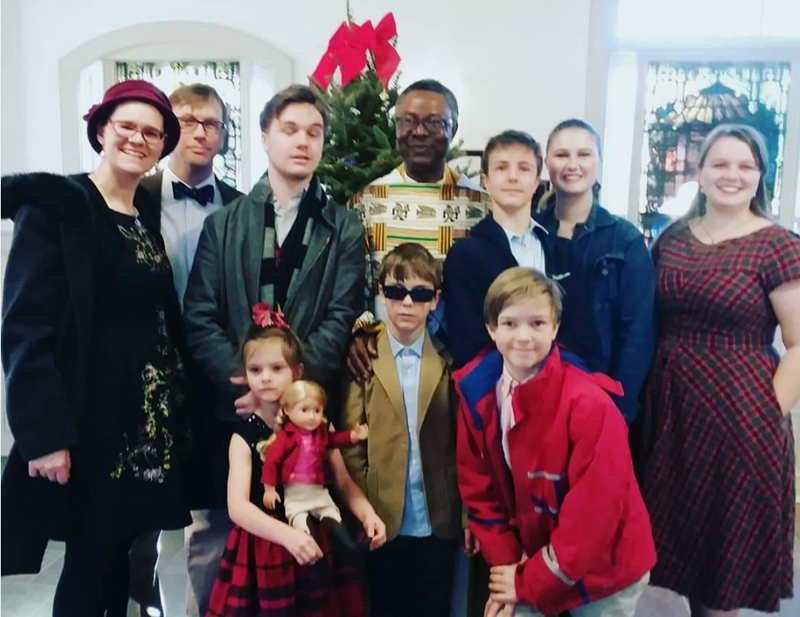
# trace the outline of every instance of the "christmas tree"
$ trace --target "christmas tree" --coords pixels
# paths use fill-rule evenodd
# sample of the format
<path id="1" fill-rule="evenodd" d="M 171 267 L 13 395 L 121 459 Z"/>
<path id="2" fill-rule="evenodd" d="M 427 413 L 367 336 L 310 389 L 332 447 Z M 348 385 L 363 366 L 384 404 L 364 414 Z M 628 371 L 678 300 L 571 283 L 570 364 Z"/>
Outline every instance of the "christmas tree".
<path id="1" fill-rule="evenodd" d="M 327 139 L 318 172 L 322 181 L 336 201 L 344 204 L 372 181 L 388 173 L 400 163 L 401 159 L 395 148 L 395 121 L 391 112 L 399 95 L 395 79 L 388 90 L 384 88 L 373 67 L 369 67 L 344 87 L 333 85 L 325 95 L 331 113 Z"/>

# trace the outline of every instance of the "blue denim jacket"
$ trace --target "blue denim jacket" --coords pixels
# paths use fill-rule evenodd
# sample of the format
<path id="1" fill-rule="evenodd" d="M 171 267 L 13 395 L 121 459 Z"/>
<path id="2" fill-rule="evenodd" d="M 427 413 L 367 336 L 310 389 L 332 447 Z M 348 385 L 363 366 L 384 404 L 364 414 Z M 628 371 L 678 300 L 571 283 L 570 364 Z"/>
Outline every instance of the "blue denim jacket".
<path id="1" fill-rule="evenodd" d="M 557 243 L 566 241 L 557 237 L 559 223 L 554 212 L 555 204 L 551 201 L 545 209 L 535 215 L 535 219 L 550 232 L 546 237 L 545 251 L 548 276 L 560 281 L 569 292 L 564 299 L 564 316 L 558 340 L 586 362 L 590 370 L 605 373 L 621 382 L 625 395 L 616 401 L 627 422 L 631 423 L 639 411 L 639 395 L 653 357 L 656 339 L 655 310 L 655 273 L 653 263 L 641 233 L 628 221 L 611 214 L 596 202 L 587 221 L 576 227 L 567 252 L 563 243 L 558 250 Z"/>

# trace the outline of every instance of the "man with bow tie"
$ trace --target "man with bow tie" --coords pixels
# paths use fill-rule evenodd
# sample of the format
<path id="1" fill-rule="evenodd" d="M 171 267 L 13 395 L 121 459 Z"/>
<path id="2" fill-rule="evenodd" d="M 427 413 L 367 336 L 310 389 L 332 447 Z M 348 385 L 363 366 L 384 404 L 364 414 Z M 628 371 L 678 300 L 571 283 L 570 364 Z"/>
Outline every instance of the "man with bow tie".
<path id="1" fill-rule="evenodd" d="M 172 267 L 176 288 L 181 306 L 199 237 L 206 217 L 239 196 L 239 192 L 215 176 L 213 169 L 213 158 L 227 150 L 227 110 L 217 91 L 205 84 L 193 84 L 178 87 L 169 97 L 181 127 L 179 144 L 171 154 L 164 169 L 142 180 L 141 185 L 146 189 L 160 209 L 161 231 Z"/>
<path id="2" fill-rule="evenodd" d="M 227 149 L 227 110 L 216 89 L 204 84 L 192 84 L 178 87 L 169 98 L 181 128 L 179 143 L 170 156 L 164 169 L 142 180 L 141 185 L 150 194 L 152 205 L 160 210 L 161 231 L 172 267 L 174 282 L 181 306 L 205 218 L 242 194 L 216 177 L 213 170 L 213 158 Z M 197 608 L 209 592 L 216 576 L 216 568 L 208 565 L 218 563 L 230 526 L 225 500 L 227 444 L 230 438 L 230 425 L 214 422 L 212 409 L 197 408 L 192 426 L 197 455 L 203 455 L 202 461 L 193 461 L 193 467 L 201 466 L 204 472 L 194 474 L 209 485 L 189 491 L 197 502 L 191 504 L 192 523 L 185 531 L 188 574 L 187 615 L 198 615 L 206 610 Z M 140 606 L 142 615 L 164 614 L 156 569 L 158 557 L 158 531 L 138 537 L 130 553 L 131 576 L 130 595 Z M 196 374 L 194 378 L 195 398 L 199 405 L 210 406 L 210 385 Z"/>

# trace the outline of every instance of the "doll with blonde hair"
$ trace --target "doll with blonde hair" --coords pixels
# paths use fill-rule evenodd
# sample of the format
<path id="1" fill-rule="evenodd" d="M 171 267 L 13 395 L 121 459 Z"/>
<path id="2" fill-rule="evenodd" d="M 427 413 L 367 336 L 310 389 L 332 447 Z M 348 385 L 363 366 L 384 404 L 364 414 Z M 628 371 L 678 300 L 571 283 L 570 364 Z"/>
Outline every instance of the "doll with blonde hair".
<path id="1" fill-rule="evenodd" d="M 295 529 L 309 533 L 308 517 L 312 516 L 328 529 L 332 539 L 345 551 L 359 550 L 343 526 L 340 512 L 325 486 L 324 464 L 327 450 L 351 446 L 368 438 L 368 427 L 362 424 L 348 431 L 334 431 L 330 429 L 324 414 L 327 398 L 321 386 L 315 382 L 300 380 L 289 386 L 281 398 L 278 420 L 282 427 L 267 450 L 263 466 L 261 479 L 264 486 L 263 506 L 272 511 L 281 499 L 277 491 L 279 483 L 284 489 L 283 504 L 287 521 Z"/>
<path id="2" fill-rule="evenodd" d="M 263 506 L 262 461 L 278 448 L 296 410 L 287 401 L 302 402 L 294 397 L 285 398 L 289 391 L 317 393 L 309 399 L 309 404 L 324 407 L 324 395 L 312 386 L 308 389 L 295 387 L 303 373 L 302 345 L 278 311 L 261 302 L 253 307 L 253 323 L 241 344 L 242 371 L 250 389 L 260 405 L 248 419 L 237 424 L 230 445 L 230 468 L 228 482 L 228 510 L 234 526 L 229 535 L 209 604 L 208 617 L 270 616 L 291 614 L 297 617 L 363 617 L 367 615 L 366 598 L 357 569 L 331 550 L 338 541 L 324 525 L 313 537 L 289 525 L 287 515 L 277 497 L 269 510 Z M 341 502 L 362 523 L 367 545 L 376 548 L 385 543 L 385 526 L 361 491 L 348 474 L 339 453 L 332 451 L 325 464 Z M 282 429 L 278 420 L 282 408 L 289 410 Z"/>

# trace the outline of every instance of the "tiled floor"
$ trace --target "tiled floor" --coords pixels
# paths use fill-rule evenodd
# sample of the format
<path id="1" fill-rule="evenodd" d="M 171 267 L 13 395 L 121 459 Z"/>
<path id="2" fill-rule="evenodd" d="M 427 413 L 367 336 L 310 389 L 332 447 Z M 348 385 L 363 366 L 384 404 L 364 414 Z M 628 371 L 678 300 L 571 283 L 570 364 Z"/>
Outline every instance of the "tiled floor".
<path id="1" fill-rule="evenodd" d="M 51 542 L 46 551 L 42 570 L 39 574 L 8 577 L 3 577 L 0 586 L 0 614 L 4 617 L 47 617 L 51 615 L 53 596 L 63 562 L 63 543 Z M 173 617 L 184 615 L 186 583 L 186 564 L 183 549 L 183 531 L 173 531 L 162 534 L 162 549 L 159 569 L 167 615 Z"/>
<path id="2" fill-rule="evenodd" d="M 3 617 L 48 617 L 51 613 L 53 595 L 63 562 L 63 544 L 51 543 L 47 550 L 42 570 L 39 574 L 3 578 L 0 587 L 0 610 Z M 178 531 L 162 534 L 162 556 L 159 567 L 164 594 L 166 613 L 167 617 L 184 616 L 186 574 L 182 532 Z M 639 604 L 636 617 L 688 617 L 688 608 L 679 596 L 661 589 L 651 587 L 646 591 Z M 800 511 L 799 507 L 795 552 L 795 592 L 800 596 Z M 782 603 L 780 617 L 800 617 L 800 597 Z M 753 611 L 741 611 L 741 617 L 754 617 L 767 614 Z"/>

